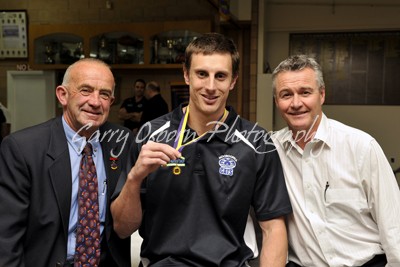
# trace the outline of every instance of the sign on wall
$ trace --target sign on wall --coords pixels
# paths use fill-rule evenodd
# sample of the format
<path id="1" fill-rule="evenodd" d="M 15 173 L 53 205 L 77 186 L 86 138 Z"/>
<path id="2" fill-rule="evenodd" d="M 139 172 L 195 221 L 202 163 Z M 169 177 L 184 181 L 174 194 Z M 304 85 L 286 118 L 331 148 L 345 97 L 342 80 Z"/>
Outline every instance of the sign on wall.
<path id="1" fill-rule="evenodd" d="M 387 32 L 354 32 L 332 33 L 298 33 L 290 35 L 290 54 L 306 54 L 316 59 L 323 69 L 324 79 L 326 87 L 326 95 L 325 104 L 375 105 L 400 105 L 400 77 L 399 73 L 400 65 L 400 31 L 389 31 Z"/>
<path id="2" fill-rule="evenodd" d="M 1 30 L 0 39 L 0 58 L 28 58 L 28 44 L 27 31 L 27 18 L 26 11 L 0 11 L 0 32 Z"/>

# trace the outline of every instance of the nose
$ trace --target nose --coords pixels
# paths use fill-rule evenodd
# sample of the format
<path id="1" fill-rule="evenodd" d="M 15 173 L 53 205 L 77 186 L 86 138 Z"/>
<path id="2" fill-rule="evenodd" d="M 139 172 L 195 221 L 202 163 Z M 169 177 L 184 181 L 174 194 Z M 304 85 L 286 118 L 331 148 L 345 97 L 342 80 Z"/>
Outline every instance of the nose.
<path id="1" fill-rule="evenodd" d="M 302 106 L 302 102 L 300 96 L 298 94 L 294 94 L 292 99 L 291 106 L 292 108 L 297 109 Z"/>
<path id="2" fill-rule="evenodd" d="M 205 87 L 207 90 L 211 90 L 215 89 L 215 84 L 216 82 L 214 77 L 210 75 L 208 79 L 206 79 L 205 86 Z"/>
<path id="3" fill-rule="evenodd" d="M 93 91 L 89 96 L 89 100 L 88 101 L 89 105 L 96 107 L 100 106 L 101 105 L 101 101 L 100 92 L 97 90 Z"/>

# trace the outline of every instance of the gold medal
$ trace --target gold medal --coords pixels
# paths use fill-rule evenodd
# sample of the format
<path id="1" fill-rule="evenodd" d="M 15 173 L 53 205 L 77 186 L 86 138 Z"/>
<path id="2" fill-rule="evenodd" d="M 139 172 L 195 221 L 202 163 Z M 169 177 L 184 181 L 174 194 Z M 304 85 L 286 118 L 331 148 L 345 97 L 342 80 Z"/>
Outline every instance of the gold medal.
<path id="1" fill-rule="evenodd" d="M 181 173 L 181 168 L 177 166 L 176 165 L 173 169 L 173 171 L 172 171 L 174 175 L 180 175 Z"/>
<path id="2" fill-rule="evenodd" d="M 181 167 L 185 167 L 185 158 L 183 157 L 181 157 L 174 160 L 171 160 L 170 162 L 166 164 L 166 167 L 173 167 L 172 172 L 175 175 L 180 175 L 181 173 Z"/>

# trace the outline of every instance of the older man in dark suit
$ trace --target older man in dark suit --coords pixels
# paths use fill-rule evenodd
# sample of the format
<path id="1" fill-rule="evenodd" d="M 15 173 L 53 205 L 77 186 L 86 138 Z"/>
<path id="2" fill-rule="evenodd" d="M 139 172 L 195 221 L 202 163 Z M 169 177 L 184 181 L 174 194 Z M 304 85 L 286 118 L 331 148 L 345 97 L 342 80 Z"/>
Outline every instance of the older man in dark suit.
<path id="1" fill-rule="evenodd" d="M 0 156 L 0 266 L 14 267 L 31 266 L 39 267 L 68 266 L 117 266 L 130 267 L 130 238 L 120 239 L 113 230 L 113 222 L 109 208 L 110 199 L 117 184 L 119 174 L 131 166 L 128 159 L 133 138 L 131 133 L 128 129 L 106 122 L 114 96 L 114 77 L 108 66 L 101 61 L 94 59 L 83 59 L 68 67 L 62 84 L 56 88 L 56 95 L 63 108 L 63 116 L 9 135 L 3 140 Z M 93 230 L 90 237 L 84 236 L 84 231 Z M 83 184 L 91 186 L 90 193 L 83 188 Z M 89 148 L 93 151 L 86 155 L 81 154 Z"/>

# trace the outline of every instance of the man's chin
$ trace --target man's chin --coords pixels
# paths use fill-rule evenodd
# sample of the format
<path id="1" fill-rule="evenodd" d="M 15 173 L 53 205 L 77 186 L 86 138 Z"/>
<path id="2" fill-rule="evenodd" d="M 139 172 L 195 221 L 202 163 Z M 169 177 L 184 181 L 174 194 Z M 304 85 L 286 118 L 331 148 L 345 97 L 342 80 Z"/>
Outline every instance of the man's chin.
<path id="1" fill-rule="evenodd" d="M 289 130 L 290 128 L 293 132 L 306 131 L 308 130 L 307 125 L 302 123 L 290 121 L 289 123 L 288 121 Z"/>
<path id="2" fill-rule="evenodd" d="M 89 131 L 94 131 L 98 129 L 104 122 L 105 121 L 91 120 L 86 120 L 84 126 L 85 124 L 85 129 L 87 129 Z"/>

